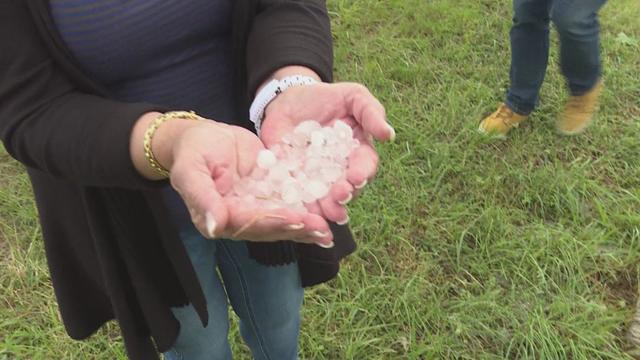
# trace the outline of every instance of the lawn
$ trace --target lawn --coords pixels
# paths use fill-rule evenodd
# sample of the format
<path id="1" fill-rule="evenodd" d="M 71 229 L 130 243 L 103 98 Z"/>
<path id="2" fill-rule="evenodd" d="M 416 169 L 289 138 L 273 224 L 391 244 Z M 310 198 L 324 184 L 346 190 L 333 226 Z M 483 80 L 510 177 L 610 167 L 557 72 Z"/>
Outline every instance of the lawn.
<path id="1" fill-rule="evenodd" d="M 593 126 L 582 136 L 569 138 L 557 135 L 552 124 L 568 94 L 556 65 L 558 52 L 555 45 L 538 111 L 505 141 L 489 141 L 475 131 L 481 118 L 494 110 L 508 87 L 510 0 L 331 0 L 337 80 L 363 82 L 381 99 L 399 136 L 393 144 L 380 144 L 381 164 L 378 178 L 350 208 L 351 223 L 359 243 L 359 250 L 344 262 L 339 279 L 307 291 L 300 344 L 303 359 L 634 359 L 624 334 L 633 316 L 640 275 L 640 6 L 639 0 L 611 0 L 601 14 L 605 87 L 600 112 Z M 61 323 L 49 279 L 30 186 L 21 166 L 0 149 L 0 359 L 126 359 L 117 328 L 113 323 L 86 342 L 68 340 Z M 234 325 L 231 337 L 239 359 L 248 358 Z"/>

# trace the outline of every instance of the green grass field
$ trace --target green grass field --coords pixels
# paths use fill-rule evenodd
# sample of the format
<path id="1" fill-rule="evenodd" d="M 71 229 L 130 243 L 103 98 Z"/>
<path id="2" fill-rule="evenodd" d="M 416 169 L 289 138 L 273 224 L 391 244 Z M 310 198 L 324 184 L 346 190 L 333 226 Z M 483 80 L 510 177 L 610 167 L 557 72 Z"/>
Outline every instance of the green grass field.
<path id="1" fill-rule="evenodd" d="M 593 127 L 581 137 L 569 138 L 557 135 L 552 124 L 567 95 L 557 66 L 550 65 L 538 111 L 506 141 L 487 141 L 475 132 L 480 118 L 494 110 L 508 87 L 510 0 L 333 0 L 329 2 L 334 28 L 337 79 L 363 82 L 382 100 L 399 135 L 395 143 L 378 146 L 382 161 L 379 177 L 351 207 L 351 221 L 360 249 L 344 263 L 338 280 L 307 291 L 300 345 L 302 359 L 631 359 L 635 356 L 625 341 L 625 332 L 634 312 L 640 268 L 640 4 L 637 0 L 612 0 L 601 13 L 605 85 L 601 110 Z M 0 359 L 126 359 L 117 327 L 112 324 L 85 343 L 68 339 L 61 324 L 49 278 L 29 183 L 21 167 L 0 149 Z M 249 358 L 234 326 L 232 336 L 237 358 Z M 551 62 L 556 65 L 558 50 L 554 45 Z"/>

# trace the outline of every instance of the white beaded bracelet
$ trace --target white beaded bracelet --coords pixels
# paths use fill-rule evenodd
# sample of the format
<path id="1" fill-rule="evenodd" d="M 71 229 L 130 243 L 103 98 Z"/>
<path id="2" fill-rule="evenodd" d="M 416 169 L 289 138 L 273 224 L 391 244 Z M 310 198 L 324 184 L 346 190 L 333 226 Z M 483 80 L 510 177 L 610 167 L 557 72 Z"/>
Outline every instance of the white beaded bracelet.
<path id="1" fill-rule="evenodd" d="M 250 120 L 254 123 L 257 133 L 260 134 L 261 124 L 263 120 L 266 107 L 282 92 L 291 87 L 296 86 L 311 85 L 319 82 L 317 80 L 309 76 L 301 75 L 286 76 L 280 80 L 274 79 L 268 83 L 259 91 L 250 107 Z"/>

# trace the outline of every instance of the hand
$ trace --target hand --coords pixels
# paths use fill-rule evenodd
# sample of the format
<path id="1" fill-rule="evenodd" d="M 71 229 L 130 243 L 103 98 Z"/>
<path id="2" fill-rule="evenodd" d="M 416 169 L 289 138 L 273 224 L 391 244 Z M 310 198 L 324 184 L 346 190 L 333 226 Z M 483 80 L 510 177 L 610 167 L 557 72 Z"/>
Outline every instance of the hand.
<path id="1" fill-rule="evenodd" d="M 280 94 L 266 109 L 260 136 L 264 144 L 268 147 L 280 142 L 283 136 L 292 131 L 302 121 L 312 119 L 318 121 L 324 126 L 331 125 L 334 120 L 341 119 L 353 127 L 354 135 L 360 142 L 360 147 L 354 150 L 349 157 L 346 180 L 335 183 L 328 196 L 315 204 L 308 206 L 311 211 L 321 215 L 329 220 L 342 223 L 349 218 L 344 205 L 350 200 L 374 177 L 377 170 L 378 156 L 373 144 L 373 139 L 382 140 L 394 140 L 396 131 L 387 123 L 384 107 L 380 103 L 364 86 L 353 83 L 338 83 L 334 84 L 320 83 L 312 85 L 292 87 Z"/>
<path id="2" fill-rule="evenodd" d="M 239 178 L 250 174 L 254 167 L 257 153 L 264 148 L 257 136 L 243 128 L 210 121 L 202 121 L 183 130 L 172 144 L 172 161 L 170 165 L 171 183 L 184 200 L 190 212 L 194 224 L 203 235 L 209 238 L 223 237 L 241 240 L 264 241 L 291 240 L 308 243 L 315 243 L 326 247 L 332 244 L 333 236 L 326 221 L 319 215 L 310 213 L 302 214 L 286 209 L 267 210 L 261 211 L 242 204 L 237 198 L 224 196 L 232 191 L 233 185 Z"/>

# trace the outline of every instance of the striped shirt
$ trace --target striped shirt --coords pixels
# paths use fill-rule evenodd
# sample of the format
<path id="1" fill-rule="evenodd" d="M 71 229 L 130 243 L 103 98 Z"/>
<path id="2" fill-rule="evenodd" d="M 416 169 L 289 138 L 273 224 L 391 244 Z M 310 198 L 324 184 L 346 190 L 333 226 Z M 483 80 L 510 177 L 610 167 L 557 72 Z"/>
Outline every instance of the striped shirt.
<path id="1" fill-rule="evenodd" d="M 50 0 L 51 12 L 59 32 L 73 55 L 88 75 L 108 89 L 116 99 L 128 102 L 148 102 L 182 110 L 193 110 L 205 117 L 221 121 L 230 121 L 233 110 L 233 69 L 231 55 L 231 25 L 232 0 Z M 190 221 L 188 213 L 176 193 L 168 189 L 167 196 L 171 211 L 179 225 Z"/>

